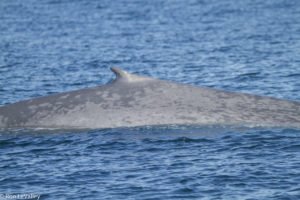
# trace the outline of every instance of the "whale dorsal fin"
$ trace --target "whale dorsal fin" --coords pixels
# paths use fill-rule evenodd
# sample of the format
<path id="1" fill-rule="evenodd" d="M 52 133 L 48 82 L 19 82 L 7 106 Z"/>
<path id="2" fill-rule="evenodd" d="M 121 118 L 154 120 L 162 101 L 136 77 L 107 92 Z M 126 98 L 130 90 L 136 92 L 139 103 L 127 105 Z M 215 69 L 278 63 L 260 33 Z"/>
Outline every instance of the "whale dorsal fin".
<path id="1" fill-rule="evenodd" d="M 125 71 L 119 68 L 115 67 L 110 67 L 111 71 L 113 71 L 114 72 L 116 76 L 116 80 L 114 81 L 119 82 L 119 81 L 126 82 L 135 82 L 148 80 L 152 80 L 151 78 L 135 75 Z"/>

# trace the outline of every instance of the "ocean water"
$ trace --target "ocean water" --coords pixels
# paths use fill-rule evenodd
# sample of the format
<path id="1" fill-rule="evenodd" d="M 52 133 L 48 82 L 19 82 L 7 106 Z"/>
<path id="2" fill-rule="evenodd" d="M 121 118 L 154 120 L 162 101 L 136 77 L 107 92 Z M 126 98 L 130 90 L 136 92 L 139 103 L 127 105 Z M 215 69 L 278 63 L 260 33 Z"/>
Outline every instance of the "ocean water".
<path id="1" fill-rule="evenodd" d="M 223 1 L 213 0 L 154 0 L 150 1 L 134 0 L 72 0 L 0 0 L 0 106 L 26 99 L 98 85 L 102 85 L 114 79 L 113 73 L 109 71 L 109 66 L 120 67 L 130 72 L 151 77 L 202 86 L 300 101 L 300 1 L 270 0 L 227 0 Z M 237 199 L 252 200 L 259 199 L 300 200 L 300 130 L 283 128 L 272 129 L 263 127 L 251 128 L 179 126 L 152 126 L 98 130 L 65 131 L 53 130 L 0 130 L 0 199 L 25 199 L 25 194 L 32 199 L 171 199 Z"/>

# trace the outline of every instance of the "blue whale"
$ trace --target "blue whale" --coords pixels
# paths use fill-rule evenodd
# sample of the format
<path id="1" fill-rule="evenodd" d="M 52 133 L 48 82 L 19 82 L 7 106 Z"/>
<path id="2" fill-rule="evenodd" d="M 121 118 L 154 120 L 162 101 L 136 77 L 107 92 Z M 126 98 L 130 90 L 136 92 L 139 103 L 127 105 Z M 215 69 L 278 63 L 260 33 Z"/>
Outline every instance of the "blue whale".
<path id="1" fill-rule="evenodd" d="M 40 128 L 51 129 L 55 128 L 62 129 L 97 129 L 121 127 L 131 127 L 147 125 L 168 125 L 172 124 L 185 125 L 221 125 L 244 126 L 255 127 L 259 126 L 270 127 L 300 127 L 300 102 L 279 99 L 261 96 L 214 89 L 184 84 L 135 75 L 114 67 L 110 67 L 117 77 L 114 81 L 106 85 L 93 87 L 41 97 L 19 102 L 0 107 L 0 128 Z"/>

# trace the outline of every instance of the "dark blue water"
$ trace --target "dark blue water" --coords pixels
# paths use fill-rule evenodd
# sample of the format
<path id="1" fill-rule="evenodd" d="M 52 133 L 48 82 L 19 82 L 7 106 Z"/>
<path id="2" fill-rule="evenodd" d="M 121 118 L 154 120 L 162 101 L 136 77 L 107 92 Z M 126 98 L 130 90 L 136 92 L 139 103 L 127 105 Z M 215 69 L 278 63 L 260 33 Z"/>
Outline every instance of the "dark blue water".
<path id="1" fill-rule="evenodd" d="M 223 1 L 211 0 L 162 1 L 122 0 L 112 1 L 70 0 L 0 0 L 0 105 L 49 94 L 105 84 L 115 78 L 107 67 L 115 66 L 140 75 L 221 89 L 264 95 L 300 101 L 300 1 L 268 0 Z M 40 195 L 40 199 L 223 199 L 287 199 L 296 200 L 300 199 L 300 130 L 290 129 L 207 127 L 173 126 L 155 127 L 145 127 L 65 132 L 40 130 L 32 131 L 28 130 L 0 131 L 0 199 L 9 199 L 7 195 L 28 194 Z"/>

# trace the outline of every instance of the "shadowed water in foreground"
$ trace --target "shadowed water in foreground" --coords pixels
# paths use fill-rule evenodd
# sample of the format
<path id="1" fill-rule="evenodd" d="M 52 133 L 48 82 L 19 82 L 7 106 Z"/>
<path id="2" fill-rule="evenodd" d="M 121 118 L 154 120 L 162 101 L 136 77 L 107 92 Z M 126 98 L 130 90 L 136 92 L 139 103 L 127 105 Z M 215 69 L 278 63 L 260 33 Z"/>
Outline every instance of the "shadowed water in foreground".
<path id="1" fill-rule="evenodd" d="M 146 127 L 99 130 L 58 134 L 42 131 L 14 131 L 9 134 L 1 132 L 0 141 L 1 148 L 0 159 L 1 190 L 7 193 L 29 193 L 40 194 L 42 199 L 65 199 L 65 197 L 79 199 L 198 199 L 202 197 L 206 199 L 295 199 L 299 198 L 300 164 L 299 160 L 300 140 L 299 130 L 289 129 L 282 129 L 272 130 L 260 128 L 240 128 L 175 126 L 173 127 Z"/>

